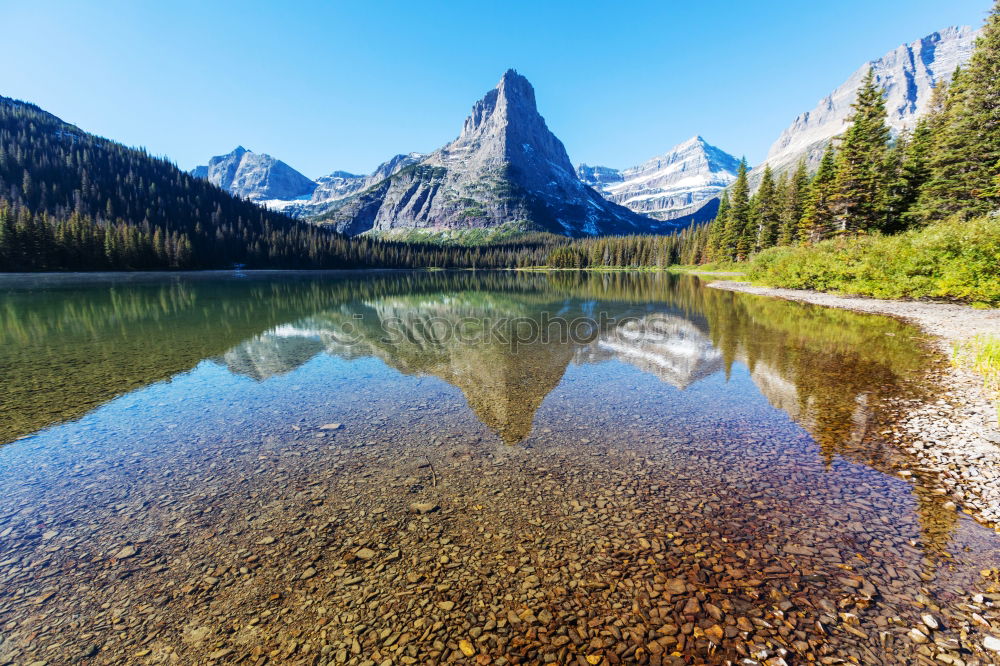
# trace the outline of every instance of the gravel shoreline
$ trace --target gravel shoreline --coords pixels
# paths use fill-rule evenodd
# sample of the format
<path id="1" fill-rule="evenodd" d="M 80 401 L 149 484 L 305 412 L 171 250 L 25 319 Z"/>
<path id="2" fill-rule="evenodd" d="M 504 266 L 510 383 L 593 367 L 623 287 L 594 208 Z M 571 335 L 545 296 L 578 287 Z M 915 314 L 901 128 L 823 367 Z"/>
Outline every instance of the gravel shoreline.
<path id="1" fill-rule="evenodd" d="M 959 507 L 995 529 L 1000 528 L 1000 426 L 997 421 L 996 408 L 984 391 L 981 377 L 968 370 L 943 364 L 931 371 L 931 379 L 940 389 L 932 400 L 901 404 L 895 442 L 920 461 L 922 469 L 901 471 L 901 476 L 908 477 L 915 471 L 940 474 Z M 949 358 L 954 343 L 984 333 L 1000 333 L 1000 310 L 980 310 L 956 304 L 884 300 L 836 295 L 822 292 L 754 286 L 746 282 L 716 281 L 710 287 L 868 313 L 888 315 L 908 320 L 930 334 L 935 348 Z"/>

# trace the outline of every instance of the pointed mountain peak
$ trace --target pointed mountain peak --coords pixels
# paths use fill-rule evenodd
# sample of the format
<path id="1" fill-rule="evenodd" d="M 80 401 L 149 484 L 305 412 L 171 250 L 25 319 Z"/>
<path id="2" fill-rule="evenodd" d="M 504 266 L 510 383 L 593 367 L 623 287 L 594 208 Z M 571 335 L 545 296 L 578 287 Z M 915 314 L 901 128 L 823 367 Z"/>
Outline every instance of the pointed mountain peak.
<path id="1" fill-rule="evenodd" d="M 496 87 L 488 92 L 474 106 L 464 125 L 462 135 L 467 136 L 477 132 L 491 123 L 494 118 L 502 125 L 507 123 L 509 118 L 516 117 L 522 122 L 528 120 L 545 125 L 537 110 L 533 87 L 527 79 L 512 69 L 508 69 L 502 76 Z"/>
<path id="2" fill-rule="evenodd" d="M 508 105 L 519 105 L 529 107 L 531 111 L 536 111 L 536 106 L 534 90 L 530 82 L 523 76 L 513 69 L 508 69 L 503 75 L 496 88 L 499 92 L 501 100 Z"/>
<path id="3" fill-rule="evenodd" d="M 239 145 L 229 154 L 241 156 L 246 153 L 250 152 L 241 145 Z"/>
<path id="4" fill-rule="evenodd" d="M 494 228 L 511 223 L 562 234 L 576 235 L 649 230 L 662 225 L 602 199 L 598 193 L 580 181 L 561 141 L 551 132 L 537 109 L 534 89 L 525 77 L 512 69 L 503 73 L 498 83 L 474 104 L 458 138 L 419 161 L 419 168 L 401 170 L 369 190 L 356 195 L 321 219 L 342 232 L 354 235 L 372 230 L 389 233 L 408 228 L 455 230 Z"/>

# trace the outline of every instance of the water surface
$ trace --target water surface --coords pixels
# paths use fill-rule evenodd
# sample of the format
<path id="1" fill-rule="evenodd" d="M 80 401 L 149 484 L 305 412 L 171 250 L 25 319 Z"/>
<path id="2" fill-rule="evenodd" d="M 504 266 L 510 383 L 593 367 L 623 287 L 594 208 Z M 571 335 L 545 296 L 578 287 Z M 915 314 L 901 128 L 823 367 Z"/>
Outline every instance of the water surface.
<path id="1" fill-rule="evenodd" d="M 929 361 L 919 331 L 896 320 L 706 289 L 694 278 L 657 274 L 385 273 L 0 277 L 0 627 L 0 663 L 89 661 L 95 663 L 700 663 L 783 658 L 789 663 L 852 657 L 863 663 L 913 663 L 920 647 L 905 636 L 928 608 L 943 618 L 984 584 L 981 571 L 999 565 L 997 536 L 946 505 L 934 478 L 903 481 L 895 473 L 911 463 L 881 437 L 889 428 L 886 400 L 925 393 L 921 379 Z M 961 637 L 948 626 L 932 636 L 956 654 Z"/>

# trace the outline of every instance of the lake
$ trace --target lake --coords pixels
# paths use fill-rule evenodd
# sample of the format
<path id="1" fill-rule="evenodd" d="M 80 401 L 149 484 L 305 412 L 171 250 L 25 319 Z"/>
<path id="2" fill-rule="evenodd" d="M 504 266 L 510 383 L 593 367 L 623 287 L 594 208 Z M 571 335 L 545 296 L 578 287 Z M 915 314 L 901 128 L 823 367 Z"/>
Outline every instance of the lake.
<path id="1" fill-rule="evenodd" d="M 914 462 L 888 442 L 894 404 L 927 397 L 926 370 L 937 362 L 920 331 L 897 320 L 713 290 L 694 277 L 661 273 L 253 272 L 175 274 L 0 276 L 0 664 L 61 663 L 525 664 L 544 663 L 916 663 L 930 652 L 908 633 L 929 613 L 941 624 L 929 640 L 959 650 L 963 602 L 987 587 L 1000 561 L 1000 537 L 953 507 L 936 478 L 899 476 Z"/>

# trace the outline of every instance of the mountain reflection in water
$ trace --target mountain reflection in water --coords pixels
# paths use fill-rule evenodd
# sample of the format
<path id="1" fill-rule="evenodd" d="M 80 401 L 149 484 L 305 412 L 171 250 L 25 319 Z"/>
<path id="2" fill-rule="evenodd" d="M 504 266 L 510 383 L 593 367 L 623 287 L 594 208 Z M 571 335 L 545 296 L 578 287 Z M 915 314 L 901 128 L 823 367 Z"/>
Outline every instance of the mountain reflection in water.
<path id="1" fill-rule="evenodd" d="M 321 352 L 346 359 L 374 357 L 401 373 L 433 375 L 461 389 L 473 411 L 508 444 L 520 443 L 531 432 L 534 413 L 548 394 L 559 384 L 569 364 L 617 360 L 655 375 L 667 383 L 681 389 L 722 369 L 722 355 L 695 323 L 667 311 L 645 314 L 643 309 L 624 304 L 603 305 L 604 324 L 589 317 L 593 303 L 574 299 L 526 304 L 496 303 L 488 294 L 464 295 L 442 301 L 396 298 L 358 305 L 350 309 L 321 313 L 292 324 L 286 324 L 238 345 L 218 359 L 232 372 L 260 380 L 293 371 Z M 522 340 L 513 329 L 518 325 L 539 334 Z M 558 312 L 561 321 L 546 328 L 544 314 Z M 573 333 L 566 322 L 576 322 Z"/>
<path id="2" fill-rule="evenodd" d="M 947 506 L 940 479 L 899 480 L 895 470 L 914 467 L 906 452 L 883 441 L 891 398 L 921 395 L 927 357 L 918 331 L 898 321 L 708 289 L 696 279 L 663 273 L 353 273 L 0 278 L 0 485 L 0 574 L 14 595 L 0 602 L 1 663 L 10 645 L 33 656 L 48 644 L 83 655 L 100 642 L 99 664 L 148 649 L 162 662 L 204 663 L 223 646 L 251 664 L 293 635 L 297 651 L 335 641 L 345 660 L 386 660 L 385 631 L 419 622 L 504 622 L 501 646 L 486 628 L 476 645 L 492 655 L 519 650 L 554 628 L 583 626 L 576 649 L 637 656 L 652 630 L 674 626 L 657 644 L 699 664 L 746 657 L 752 641 L 782 644 L 804 659 L 848 655 L 863 663 L 912 663 L 900 642 L 886 644 L 879 633 L 897 616 L 919 623 L 918 595 L 942 605 L 969 597 L 984 569 L 996 565 L 996 535 Z M 440 663 L 447 654 L 431 635 L 389 648 L 419 663 Z M 857 613 L 863 635 L 839 632 L 836 611 Z M 193 638 L 220 618 L 236 632 L 198 643 Z M 363 625 L 360 655 L 339 632 Z M 960 625 L 946 617 L 938 637 Z M 440 509 L 414 514 L 415 502 Z"/>
<path id="3" fill-rule="evenodd" d="M 518 443 L 530 433 L 534 413 L 572 364 L 617 361 L 651 374 L 681 390 L 738 362 L 748 367 L 756 384 L 771 402 L 809 430 L 828 457 L 862 438 L 872 397 L 900 391 L 913 377 L 923 354 L 912 341 L 917 332 L 898 321 L 705 289 L 696 278 L 662 274 L 536 274 L 406 273 L 325 275 L 305 274 L 255 275 L 243 280 L 214 276 L 177 276 L 168 280 L 100 281 L 78 286 L 38 278 L 0 284 L 0 368 L 8 391 L 0 406 L 0 441 L 8 441 L 59 421 L 75 418 L 115 396 L 188 370 L 207 357 L 258 381 L 293 371 L 321 353 L 345 359 L 372 357 L 407 375 L 433 375 L 461 389 L 476 415 L 507 443 Z M 543 321 L 544 316 L 593 322 L 592 330 L 570 336 L 538 337 L 511 345 L 512 324 Z M 483 322 L 484 330 L 469 332 L 470 322 Z"/>

